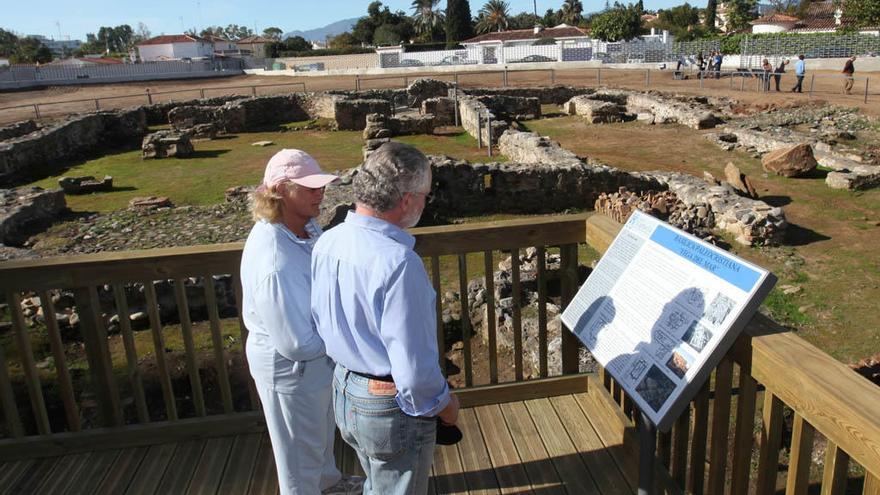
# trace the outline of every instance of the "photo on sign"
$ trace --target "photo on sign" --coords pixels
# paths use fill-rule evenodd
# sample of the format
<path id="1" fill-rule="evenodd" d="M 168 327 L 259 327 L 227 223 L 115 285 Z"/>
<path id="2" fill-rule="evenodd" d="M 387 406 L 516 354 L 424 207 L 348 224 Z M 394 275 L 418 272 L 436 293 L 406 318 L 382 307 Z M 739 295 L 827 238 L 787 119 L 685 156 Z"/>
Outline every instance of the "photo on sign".
<path id="1" fill-rule="evenodd" d="M 685 333 L 682 337 L 682 340 L 699 352 L 702 352 L 706 345 L 713 337 L 713 333 L 707 328 L 697 321 L 693 321 Z"/>
<path id="2" fill-rule="evenodd" d="M 723 294 L 719 293 L 712 301 L 703 316 L 708 321 L 715 325 L 721 325 L 733 308 L 735 304 L 733 300 Z"/>
<path id="3" fill-rule="evenodd" d="M 655 412 L 658 412 L 677 386 L 671 379 L 656 366 L 652 365 L 650 369 L 643 379 L 636 388 L 636 392 L 645 400 Z"/>
<path id="4" fill-rule="evenodd" d="M 690 368 L 690 363 L 683 353 L 678 351 L 674 351 L 666 363 L 667 368 L 671 370 L 675 375 L 682 379 Z"/>

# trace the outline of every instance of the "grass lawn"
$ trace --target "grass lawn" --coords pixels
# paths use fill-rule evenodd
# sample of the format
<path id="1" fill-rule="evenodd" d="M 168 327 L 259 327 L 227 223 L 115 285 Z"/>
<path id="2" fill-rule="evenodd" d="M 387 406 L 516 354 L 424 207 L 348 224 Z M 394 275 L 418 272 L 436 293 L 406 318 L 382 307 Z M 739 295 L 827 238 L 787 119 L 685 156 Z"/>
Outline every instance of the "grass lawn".
<path id="1" fill-rule="evenodd" d="M 100 178 L 110 174 L 114 179 L 114 190 L 110 192 L 66 197 L 68 205 L 74 211 L 107 212 L 125 208 L 131 198 L 141 196 L 168 196 L 175 205 L 207 205 L 224 201 L 224 192 L 227 187 L 260 183 L 267 160 L 281 148 L 300 148 L 312 154 L 325 169 L 336 171 L 358 166 L 362 161 L 363 135 L 358 131 L 329 131 L 307 130 L 291 132 L 255 132 L 224 136 L 214 140 L 194 142 L 195 154 L 191 157 L 154 160 L 141 160 L 141 150 L 116 150 L 72 164 L 60 174 L 28 184 L 48 188 L 56 188 L 58 179 L 63 176 L 93 176 Z M 489 161 L 485 151 L 477 149 L 475 140 L 459 129 L 453 129 L 441 135 L 427 136 L 406 136 L 395 139 L 415 146 L 427 154 L 441 154 L 473 161 Z M 250 146 L 255 142 L 263 140 L 274 141 L 274 145 L 263 147 Z M 503 161 L 503 157 L 493 157 L 491 161 Z"/>
<path id="2" fill-rule="evenodd" d="M 701 136 L 701 132 L 677 125 L 647 125 L 637 122 L 617 124 L 589 125 L 582 118 L 566 116 L 527 122 L 531 130 L 550 137 L 578 155 L 594 157 L 623 170 L 673 170 L 685 172 L 701 177 L 704 171 L 709 171 L 717 178 L 724 178 L 723 169 L 728 162 L 733 162 L 751 179 L 763 201 L 784 208 L 789 225 L 784 247 L 742 247 L 729 240 L 733 252 L 773 271 L 780 279 L 776 289 L 765 302 L 765 308 L 780 322 L 798 329 L 801 336 L 843 362 L 851 362 L 876 353 L 880 347 L 880 334 L 875 327 L 880 318 L 880 248 L 880 189 L 856 192 L 829 189 L 824 182 L 825 172 L 819 171 L 809 178 L 792 179 L 765 174 L 759 160 L 741 151 L 724 152 Z M 794 285 L 803 288 L 799 293 L 786 295 L 777 287 L 782 285 Z"/>

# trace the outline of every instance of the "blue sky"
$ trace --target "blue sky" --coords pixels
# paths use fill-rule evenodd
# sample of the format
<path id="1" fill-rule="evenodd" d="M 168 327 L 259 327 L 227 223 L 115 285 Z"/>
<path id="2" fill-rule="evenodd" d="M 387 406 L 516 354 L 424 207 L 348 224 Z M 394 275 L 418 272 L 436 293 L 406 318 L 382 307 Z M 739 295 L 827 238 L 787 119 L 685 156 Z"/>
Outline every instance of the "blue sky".
<path id="1" fill-rule="evenodd" d="M 368 1 L 341 0 L 319 0 L 276 2 L 264 0 L 232 1 L 186 0 L 120 0 L 114 1 L 82 0 L 42 0 L 32 8 L 27 8 L 28 3 L 17 0 L 0 0 L 0 27 L 22 34 L 39 34 L 58 39 L 60 31 L 62 38 L 84 39 L 87 32 L 96 32 L 100 26 L 114 26 L 127 23 L 135 29 L 139 21 L 145 23 L 153 35 L 181 33 L 184 28 L 195 27 L 199 29 L 209 25 L 244 24 L 259 31 L 271 26 L 278 26 L 285 31 L 313 29 L 347 18 L 365 15 Z M 646 9 L 666 8 L 685 2 L 682 0 L 644 0 Z M 509 0 L 512 13 L 532 10 L 533 0 Z M 404 10 L 410 13 L 411 0 L 390 0 L 382 3 L 394 10 Z M 536 0 L 539 14 L 550 8 L 558 9 L 563 0 Z M 604 7 L 604 0 L 582 0 L 586 11 L 595 11 Z M 484 1 L 471 0 L 471 9 L 474 16 Z M 706 0 L 702 0 L 697 4 L 702 7 Z M 445 7 L 445 1 L 441 1 L 441 7 Z"/>

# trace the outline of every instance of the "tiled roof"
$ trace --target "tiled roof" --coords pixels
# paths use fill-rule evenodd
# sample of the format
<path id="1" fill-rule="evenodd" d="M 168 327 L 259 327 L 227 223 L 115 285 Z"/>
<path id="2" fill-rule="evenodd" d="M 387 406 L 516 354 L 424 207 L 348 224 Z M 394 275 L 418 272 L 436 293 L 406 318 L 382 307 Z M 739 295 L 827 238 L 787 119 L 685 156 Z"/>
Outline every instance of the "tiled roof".
<path id="1" fill-rule="evenodd" d="M 535 35 L 533 29 L 514 30 L 488 33 L 465 40 L 461 43 L 476 43 L 490 41 L 512 41 L 548 38 L 562 38 L 583 37 L 588 36 L 586 32 L 576 27 L 567 26 L 563 27 L 546 28 Z"/>
<path id="2" fill-rule="evenodd" d="M 763 16 L 752 21 L 751 22 L 752 25 L 761 24 L 793 24 L 798 22 L 800 20 L 797 17 L 778 13 L 774 13 L 769 15 Z"/>
<path id="3" fill-rule="evenodd" d="M 164 35 L 160 36 L 154 37 L 137 44 L 138 46 L 167 44 L 174 43 L 185 43 L 204 42 L 208 42 L 208 40 L 201 38 L 188 35 Z"/>
<path id="4" fill-rule="evenodd" d="M 244 38 L 235 41 L 236 43 L 249 44 L 269 43 L 275 41 L 275 40 L 270 39 L 259 36 L 252 36 Z"/>

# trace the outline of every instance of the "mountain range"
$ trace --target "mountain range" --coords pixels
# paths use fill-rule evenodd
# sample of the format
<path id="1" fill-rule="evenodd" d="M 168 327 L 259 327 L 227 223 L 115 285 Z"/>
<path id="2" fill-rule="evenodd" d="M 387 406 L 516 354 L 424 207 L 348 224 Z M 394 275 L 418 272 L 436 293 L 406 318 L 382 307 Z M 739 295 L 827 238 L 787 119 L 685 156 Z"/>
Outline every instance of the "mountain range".
<path id="1" fill-rule="evenodd" d="M 302 31 L 297 30 L 285 33 L 282 38 L 286 38 L 296 36 L 300 36 L 309 41 L 325 41 L 328 36 L 335 36 L 344 32 L 350 31 L 353 26 L 360 19 L 357 17 L 338 21 L 323 27 L 310 30 Z"/>

